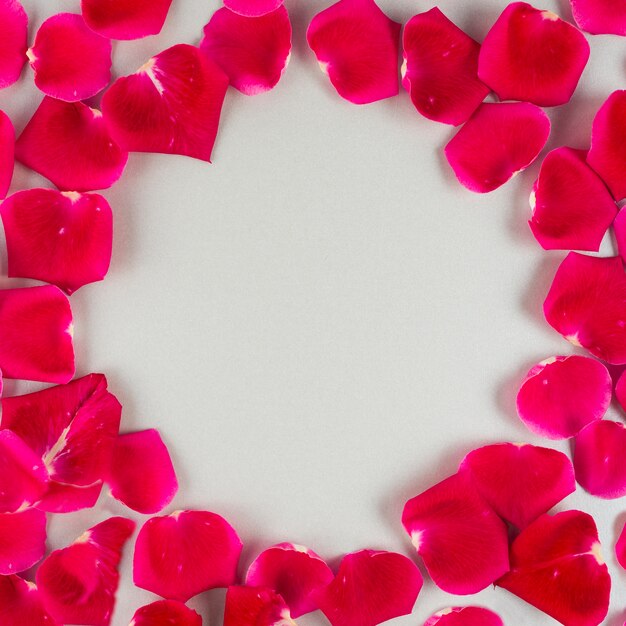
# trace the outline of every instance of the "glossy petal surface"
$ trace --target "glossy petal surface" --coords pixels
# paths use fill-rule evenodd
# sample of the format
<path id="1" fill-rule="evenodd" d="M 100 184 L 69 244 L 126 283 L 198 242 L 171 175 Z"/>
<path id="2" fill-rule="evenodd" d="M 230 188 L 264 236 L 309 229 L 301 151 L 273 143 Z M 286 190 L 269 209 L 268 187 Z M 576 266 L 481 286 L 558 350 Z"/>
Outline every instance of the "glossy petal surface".
<path id="1" fill-rule="evenodd" d="M 478 607 L 469 606 L 467 607 L 454 607 L 443 610 L 434 615 L 425 622 L 424 626 L 504 626 L 500 617 L 493 612 L 487 609 Z"/>
<path id="2" fill-rule="evenodd" d="M 581 29 L 592 34 L 613 34 L 626 36 L 626 3 L 614 0 L 570 0 L 573 15 L 576 22 Z"/>
<path id="3" fill-rule="evenodd" d="M 135 613 L 131 622 L 131 626 L 202 626 L 202 618 L 197 612 L 177 601 L 165 600 L 154 602 L 138 609 Z"/>
<path id="4" fill-rule="evenodd" d="M 26 60 L 28 20 L 26 13 L 18 0 L 0 0 L 0 89 L 10 86 L 18 80 Z"/>
<path id="5" fill-rule="evenodd" d="M 15 135 L 14 129 L 10 119 L 4 112 L 0 111 L 0 198 L 4 198 L 6 195 L 10 186 L 13 175 L 14 167 L 14 157 Z"/>
<path id="6" fill-rule="evenodd" d="M 287 605 L 281 596 L 271 589 L 260 587 L 231 586 L 227 589 L 224 622 L 224 626 L 295 626 L 295 622 L 291 619 Z"/>
<path id="7" fill-rule="evenodd" d="M 0 576 L 18 573 L 27 570 L 41 560 L 45 553 L 46 531 L 46 516 L 44 512 L 34 509 L 27 509 L 14 513 L 0 513 Z"/>
<path id="8" fill-rule="evenodd" d="M 282 6 L 284 0 L 225 0 L 223 5 L 232 11 L 243 16 L 252 17 L 258 17 L 271 12 Z"/>
<path id="9" fill-rule="evenodd" d="M 0 576 L 0 623 L 4 626 L 60 626 L 56 621 L 52 619 L 46 611 L 39 593 L 35 585 L 15 575 Z"/>

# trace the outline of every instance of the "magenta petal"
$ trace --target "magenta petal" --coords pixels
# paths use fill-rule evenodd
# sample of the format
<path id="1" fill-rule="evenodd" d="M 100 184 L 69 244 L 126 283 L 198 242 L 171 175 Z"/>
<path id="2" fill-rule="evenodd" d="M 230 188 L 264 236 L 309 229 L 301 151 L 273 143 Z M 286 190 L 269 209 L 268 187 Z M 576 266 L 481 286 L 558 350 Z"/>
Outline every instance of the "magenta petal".
<path id="1" fill-rule="evenodd" d="M 223 626 L 295 626 L 295 622 L 291 618 L 288 607 L 282 597 L 273 590 L 268 588 L 258 587 L 230 586 L 227 591 Z"/>
<path id="2" fill-rule="evenodd" d="M 10 86 L 18 80 L 26 60 L 28 18 L 21 4 L 16 0 L 0 0 L 0 89 Z"/>
<path id="3" fill-rule="evenodd" d="M 623 261 L 626 263 L 626 207 L 622 207 L 619 211 L 613 223 L 614 234 L 619 254 Z"/>
<path id="4" fill-rule="evenodd" d="M 45 553 L 46 531 L 46 513 L 35 509 L 26 509 L 15 513 L 0 513 L 0 575 L 6 575 L 18 573 L 27 570 L 41 560 Z"/>
<path id="5" fill-rule="evenodd" d="M 365 104 L 397 95 L 399 90 L 398 69 L 399 39 L 401 26 L 385 15 L 373 0 L 341 0 L 316 15 L 307 29 L 307 40 L 320 65 L 341 97 L 356 104 Z"/>
<path id="6" fill-rule="evenodd" d="M 504 626 L 501 618 L 490 610 L 478 607 L 468 606 L 470 607 L 452 607 L 441 611 L 431 617 L 425 622 L 424 626 Z"/>
<path id="7" fill-rule="evenodd" d="M 47 490 L 40 501 L 36 505 L 37 509 L 51 513 L 69 513 L 88 508 L 94 507 L 100 495 L 103 485 L 103 481 L 99 480 L 91 485 L 83 486 L 69 485 L 53 481 L 50 482 Z"/>
<path id="8" fill-rule="evenodd" d="M 134 531 L 135 523 L 125 518 L 113 517 L 95 526 L 87 531 L 70 546 L 53 552 L 48 556 L 37 571 L 36 580 L 45 605 L 52 617 L 65 624 L 77 624 L 99 626 L 108 626 L 111 620 L 119 578 L 118 567 L 124 545 Z"/>
<path id="9" fill-rule="evenodd" d="M 466 473 L 457 473 L 408 501 L 404 508 L 402 521 L 435 584 L 445 591 L 459 595 L 473 594 L 489 586 L 509 569 L 507 527 L 480 495 Z"/>
<path id="10" fill-rule="evenodd" d="M 624 370 L 619 377 L 615 386 L 615 396 L 619 404 L 624 411 L 626 411 L 626 370 Z"/>
<path id="11" fill-rule="evenodd" d="M 243 16 L 252 17 L 259 17 L 275 10 L 283 5 L 283 0 L 224 0 L 224 6 L 236 13 Z"/>
<path id="12" fill-rule="evenodd" d="M 153 517 L 144 524 L 137 538 L 134 557 L 133 576 L 135 585 L 168 599 L 185 602 L 194 596 L 209 589 L 228 586 L 234 583 L 242 544 L 234 529 L 220 516 L 210 512 L 200 511 L 179 511 L 167 516 Z"/>
<path id="13" fill-rule="evenodd" d="M 0 198 L 4 198 L 6 195 L 10 186 L 13 175 L 14 165 L 15 132 L 10 118 L 2 111 L 0 111 Z"/>
<path id="14" fill-rule="evenodd" d="M 202 626 L 202 618 L 197 612 L 177 601 L 165 600 L 154 602 L 138 609 L 135 613 L 131 622 L 131 626 Z"/>
<path id="15" fill-rule="evenodd" d="M 0 623 L 4 626 L 61 626 L 53 620 L 45 610 L 41 597 L 35 585 L 15 575 L 0 576 Z"/>
<path id="16" fill-rule="evenodd" d="M 480 45 L 449 20 L 436 6 L 429 11 L 416 15 L 409 20 L 405 27 L 403 37 L 404 62 L 403 69 L 403 84 L 409 93 L 416 109 L 427 118 L 452 125 L 458 125 L 465 122 L 471 116 L 488 94 L 490 90 L 478 78 L 477 74 Z"/>
<path id="17" fill-rule="evenodd" d="M 622 529 L 615 546 L 615 551 L 618 562 L 623 569 L 626 569 L 626 524 Z"/>
<path id="18" fill-rule="evenodd" d="M 200 45 L 201 51 L 227 74 L 231 85 L 246 95 L 254 95 L 270 90 L 277 84 L 286 68 L 290 55 L 292 30 L 287 10 L 282 6 L 276 10 L 260 17 L 245 17 L 237 14 L 227 8 L 218 9 L 204 28 L 204 36 Z"/>
<path id="19" fill-rule="evenodd" d="M 291 615 L 295 618 L 317 609 L 317 605 L 312 596 L 314 591 L 327 585 L 333 580 L 333 574 L 329 567 L 317 554 L 305 547 L 289 543 L 281 543 L 262 552 L 249 567 L 246 578 L 246 585 L 253 587 L 265 587 L 273 589 L 282 596 L 289 607 Z"/>
<path id="20" fill-rule="evenodd" d="M 615 0 L 570 0 L 575 21 L 582 30 L 592 34 L 607 34 L 626 35 L 626 4 Z"/>
<path id="21" fill-rule="evenodd" d="M 149 60 L 137 73 L 116 80 L 103 97 L 102 108 L 107 125 L 114 139 L 126 150 L 138 152 L 157 152 L 171 154 L 179 154 L 209 161 L 217 133 L 222 105 L 228 85 L 228 78 L 217 65 L 208 59 L 195 47 L 183 43 L 167 49 Z"/>

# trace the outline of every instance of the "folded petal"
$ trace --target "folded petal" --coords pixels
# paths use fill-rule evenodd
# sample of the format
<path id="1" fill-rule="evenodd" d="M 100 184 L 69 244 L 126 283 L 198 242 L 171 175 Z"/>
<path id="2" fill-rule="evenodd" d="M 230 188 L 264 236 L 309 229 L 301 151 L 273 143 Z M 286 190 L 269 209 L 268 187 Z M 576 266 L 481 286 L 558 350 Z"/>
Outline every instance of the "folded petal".
<path id="1" fill-rule="evenodd" d="M 185 602 L 195 595 L 213 588 L 229 586 L 235 582 L 242 544 L 234 529 L 220 516 L 210 512 L 200 511 L 178 511 L 168 516 L 154 517 L 145 523 L 138 535 L 134 554 L 133 577 L 135 585 L 168 599 Z"/>
<path id="2" fill-rule="evenodd" d="M 46 513 L 35 509 L 27 509 L 14 513 L 0 513 L 0 576 L 18 573 L 27 570 L 41 560 L 45 553 L 46 531 Z"/>
<path id="3" fill-rule="evenodd" d="M 46 611 L 36 585 L 15 575 L 0 576 L 0 623 L 4 626 L 60 626 Z"/>
<path id="4" fill-rule="evenodd" d="M 179 154 L 209 161 L 217 133 L 222 105 L 228 84 L 228 78 L 219 67 L 193 46 L 180 44 L 166 50 L 152 58 L 135 74 L 117 79 L 104 95 L 102 105 L 105 121 L 113 137 L 125 150 L 137 152 L 157 152 L 171 154 Z"/>
<path id="5" fill-rule="evenodd" d="M 531 368 L 518 393 L 517 400 L 517 409 L 519 417 L 532 432 L 550 439 L 564 439 L 573 437 L 583 428 L 594 421 L 602 418 L 606 412 L 610 403 L 612 394 L 612 384 L 610 374 L 603 364 L 591 358 L 579 356 L 558 356 L 546 360 Z"/>
<path id="6" fill-rule="evenodd" d="M 69 191 L 88 191 L 108 188 L 120 178 L 126 164 L 128 156 L 112 139 L 107 129 L 101 112 L 80 103 L 67 103 L 46 96 L 18 139 L 15 147 L 17 160 L 52 181 L 59 189 Z"/>
<path id="7" fill-rule="evenodd" d="M 623 569 L 626 569 L 626 524 L 622 529 L 622 530 L 618 539 L 616 543 L 615 549 L 616 555 L 618 562 Z"/>
<path id="8" fill-rule="evenodd" d="M 180 602 L 168 600 L 164 600 L 154 602 L 138 609 L 135 613 L 131 622 L 131 626 L 202 626 L 202 618 L 198 613 Z"/>
<path id="9" fill-rule="evenodd" d="M 10 186 L 13 175 L 14 167 L 14 157 L 15 135 L 14 129 L 10 118 L 2 111 L 0 111 L 0 198 L 4 198 L 6 195 Z"/>
<path id="10" fill-rule="evenodd" d="M 340 96 L 355 104 L 365 104 L 397 95 L 399 90 L 398 69 L 399 39 L 401 26 L 386 16 L 373 0 L 341 0 L 316 15 L 307 29 L 307 40 L 322 69 L 327 75 Z"/>
<path id="11" fill-rule="evenodd" d="M 505 626 L 499 616 L 488 609 L 470 606 L 468 607 L 454 607 L 443 610 L 434 615 L 425 622 L 424 626 Z"/>
<path id="12" fill-rule="evenodd" d="M 466 473 L 457 473 L 408 501 L 404 508 L 402 521 L 435 584 L 445 591 L 459 595 L 473 594 L 488 586 L 509 570 L 508 553 L 508 534 L 507 527 L 480 495 Z"/>
<path id="13" fill-rule="evenodd" d="M 0 0 L 0 89 L 10 86 L 18 80 L 26 60 L 28 17 L 22 6 L 18 0 Z"/>
<path id="14" fill-rule="evenodd" d="M 256 587 L 230 586 L 227 591 L 223 626 L 295 626 L 295 622 L 291 618 L 288 607 L 282 597 L 270 588 Z"/>
<path id="15" fill-rule="evenodd" d="M 204 28 L 204 36 L 200 45 L 201 51 L 227 74 L 231 85 L 246 95 L 254 95 L 270 90 L 277 84 L 286 68 L 290 55 L 292 30 L 287 10 L 282 6 L 277 9 L 260 17 L 244 17 L 225 7 L 217 10 Z"/>
<path id="16" fill-rule="evenodd" d="M 51 513 L 70 513 L 80 510 L 94 507 L 99 497 L 104 483 L 101 479 L 91 485 L 83 486 L 70 485 L 53 481 L 49 482 L 47 490 L 40 501 L 36 505 L 37 509 Z"/>
<path id="17" fill-rule="evenodd" d="M 613 34 L 626 36 L 626 5 L 620 2 L 613 0 L 570 0 L 574 19 L 580 28 L 585 31 L 592 34 Z"/>
<path id="18" fill-rule="evenodd" d="M 291 615 L 295 618 L 319 608 L 312 596 L 313 592 L 329 584 L 333 579 L 333 573 L 325 562 L 314 552 L 303 546 L 289 543 L 281 543 L 262 552 L 249 567 L 246 578 L 246 585 L 253 587 L 265 587 L 275 590 L 285 601 L 289 608 Z"/>
<path id="19" fill-rule="evenodd" d="M 550 131 L 550 121 L 544 112 L 537 106 L 527 103 L 483 103 L 446 146 L 445 151 L 446 157 L 459 181 L 470 190 L 479 193 L 490 192 L 504 184 L 515 175 L 530 165 L 537 157 L 547 141 Z"/>
<path id="20" fill-rule="evenodd" d="M 225 7 L 240 15 L 250 17 L 258 17 L 271 12 L 282 6 L 284 0 L 224 0 Z"/>
<path id="21" fill-rule="evenodd" d="M 403 85 L 407 90 L 416 109 L 427 118 L 456 126 L 465 122 L 478 107 L 490 91 L 478 78 L 478 59 L 480 45 L 448 19 L 436 6 L 429 11 L 416 15 L 409 20 L 404 29 L 403 40 L 403 52 L 404 62 L 402 70 Z"/>

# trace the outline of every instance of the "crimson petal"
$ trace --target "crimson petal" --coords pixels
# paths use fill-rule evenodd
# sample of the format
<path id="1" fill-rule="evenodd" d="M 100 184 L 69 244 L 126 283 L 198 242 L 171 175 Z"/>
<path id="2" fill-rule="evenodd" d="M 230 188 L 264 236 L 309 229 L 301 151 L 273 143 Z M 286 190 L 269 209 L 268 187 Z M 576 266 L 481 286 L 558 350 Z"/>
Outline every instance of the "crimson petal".
<path id="1" fill-rule="evenodd" d="M 0 513 L 0 575 L 6 575 L 18 573 L 27 570 L 41 560 L 45 553 L 46 531 L 46 514 L 36 509 L 27 509 L 14 513 Z"/>
<path id="2" fill-rule="evenodd" d="M 90 485 L 84 486 L 70 485 L 53 481 L 50 482 L 42 500 L 37 503 L 36 507 L 41 510 L 51 513 L 69 513 L 95 506 L 102 490 L 103 484 L 103 480 L 99 480 Z"/>
<path id="3" fill-rule="evenodd" d="M 618 562 L 623 569 L 626 569 L 626 524 L 622 529 L 615 546 L 615 551 Z"/>
<path id="4" fill-rule="evenodd" d="M 624 262 L 626 262 L 626 207 L 619 210 L 613 224 L 614 233 L 617 246 L 618 252 Z"/>
<path id="5" fill-rule="evenodd" d="M 626 370 L 624 370 L 619 377 L 615 386 L 615 395 L 618 402 L 622 409 L 626 412 Z"/>
<path id="6" fill-rule="evenodd" d="M 282 597 L 273 590 L 268 588 L 258 587 L 230 586 L 227 591 L 224 619 L 224 626 L 295 626 L 295 622 L 291 618 L 288 607 Z"/>
<path id="7" fill-rule="evenodd" d="M 10 186 L 13 175 L 14 165 L 15 132 L 10 118 L 2 111 L 0 111 L 0 198 L 4 198 L 6 195 Z"/>
<path id="8" fill-rule="evenodd" d="M 182 603 L 176 601 L 166 600 L 154 602 L 138 609 L 133 616 L 130 626 L 202 626 L 202 618 L 197 612 L 189 608 Z"/>
<path id="9" fill-rule="evenodd" d="M 283 5 L 283 0 L 224 0 L 225 7 L 240 15 L 250 17 L 259 17 L 275 10 Z"/>
<path id="10" fill-rule="evenodd" d="M 470 607 L 452 607 L 441 611 L 434 615 L 425 622 L 424 626 L 504 626 L 501 618 L 490 610 L 478 607 L 468 606 Z"/>
<path id="11" fill-rule="evenodd" d="M 46 611 L 36 585 L 27 581 L 16 575 L 0 576 L 0 623 L 4 626 L 60 626 Z"/>
<path id="12" fill-rule="evenodd" d="M 18 0 L 0 0 L 0 89 L 10 86 L 18 80 L 26 60 L 28 17 L 22 6 Z"/>
<path id="13" fill-rule="evenodd" d="M 580 28 L 585 31 L 592 34 L 607 34 L 626 35 L 626 5 L 614 0 L 570 0 L 574 19 Z"/>

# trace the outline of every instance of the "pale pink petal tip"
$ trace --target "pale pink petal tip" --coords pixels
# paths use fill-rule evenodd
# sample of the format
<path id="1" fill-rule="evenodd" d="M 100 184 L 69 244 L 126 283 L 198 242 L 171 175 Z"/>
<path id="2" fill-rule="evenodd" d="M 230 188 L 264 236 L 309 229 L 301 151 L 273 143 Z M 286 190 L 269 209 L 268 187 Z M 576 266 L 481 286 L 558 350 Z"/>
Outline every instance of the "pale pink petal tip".
<path id="1" fill-rule="evenodd" d="M 145 514 L 151 514 L 159 512 L 171 502 L 178 489 L 178 483 L 169 453 L 157 430 L 151 429 L 118 436 L 113 449 L 111 464 L 106 480 L 111 489 L 111 495 L 133 510 Z"/>
<path id="2" fill-rule="evenodd" d="M 622 529 L 615 546 L 615 551 L 618 562 L 620 566 L 624 569 L 626 569 L 626 524 Z"/>
<path id="3" fill-rule="evenodd" d="M 21 4 L 16 0 L 0 0 L 0 89 L 7 87 L 16 82 L 26 61 L 28 18 Z"/>
<path id="4" fill-rule="evenodd" d="M 110 206 L 101 195 L 73 192 L 61 192 L 50 189 L 32 189 L 19 192 L 9 197 L 0 207 L 0 213 L 6 235 L 9 276 L 32 278 L 54 284 L 70 294 L 86 284 L 104 279 L 109 267 L 112 249 L 113 220 Z"/>
<path id="5" fill-rule="evenodd" d="M 220 68 L 195 47 L 180 43 L 151 58 L 136 74 L 118 79 L 105 93 L 102 103 L 104 118 L 113 138 L 126 150 L 137 152 L 154 152 L 183 155 L 209 161 L 217 133 L 222 105 L 228 85 L 228 78 Z"/>
<path id="6" fill-rule="evenodd" d="M 67 191 L 88 191 L 108 188 L 120 178 L 126 164 L 128 156 L 112 139 L 107 129 L 101 112 L 82 103 L 68 103 L 46 96 L 16 142 L 16 159 L 54 183 L 59 189 Z"/>
<path id="7" fill-rule="evenodd" d="M 574 469 L 568 457 L 562 453 L 552 449 L 523 444 L 502 443 L 483 447 L 470 452 L 461 464 L 460 471 L 467 472 L 480 494 L 499 516 L 520 529 L 525 527 L 575 491 Z"/>
<path id="8" fill-rule="evenodd" d="M 82 13 L 87 24 L 92 30 L 104 37 L 121 40 L 133 40 L 160 33 L 165 22 L 172 0 L 81 0 Z"/>
<path id="9" fill-rule="evenodd" d="M 487 609 L 479 607 L 469 606 L 467 607 L 452 607 L 441 611 L 432 616 L 425 622 L 424 626 L 504 626 L 501 618 L 493 612 Z"/>
<path id="10" fill-rule="evenodd" d="M 220 516 L 210 512 L 200 511 L 178 511 L 168 516 L 154 517 L 145 523 L 138 535 L 134 554 L 133 577 L 135 585 L 168 599 L 185 602 L 195 595 L 213 588 L 227 587 L 235 583 L 239 558 L 243 546 L 234 529 Z"/>
<path id="11" fill-rule="evenodd" d="M 423 115 L 432 120 L 457 126 L 466 121 L 478 107 L 490 91 L 477 77 L 480 45 L 466 34 L 447 18 L 436 6 L 429 11 L 414 16 L 405 26 L 403 37 L 404 64 L 402 69 L 403 85 L 407 90 L 416 109 Z"/>
<path id="12" fill-rule="evenodd" d="M 411 613 L 423 583 L 422 577 L 416 565 L 406 557 L 397 553 L 369 550 L 364 550 L 344 556 L 333 582 L 313 593 L 319 607 L 328 619 L 332 626 L 374 626 L 393 618 Z"/>
<path id="13" fill-rule="evenodd" d="M 3 111 L 0 111 L 0 198 L 4 198 L 9 189 L 13 175 L 14 167 L 15 133 L 11 120 Z"/>
<path id="14" fill-rule="evenodd" d="M 164 600 L 154 602 L 138 609 L 135 613 L 131 622 L 131 626 L 202 626 L 202 618 L 198 613 L 180 602 L 168 600 Z"/>
<path id="15" fill-rule="evenodd" d="M 27 570 L 41 560 L 45 553 L 46 531 L 46 514 L 36 509 L 27 509 L 13 513 L 0 513 L 0 576 L 18 573 Z"/>
<path id="16" fill-rule="evenodd" d="M 249 567 L 246 578 L 246 585 L 254 587 L 267 587 L 273 589 L 282 596 L 289 607 L 291 615 L 296 618 L 306 613 L 316 610 L 318 607 L 312 596 L 315 591 L 329 584 L 333 579 L 333 574 L 329 567 L 317 554 L 305 547 L 289 543 L 281 543 L 262 552 Z"/>
<path id="17" fill-rule="evenodd" d="M 479 193 L 485 193 L 495 190 L 531 164 L 537 157 L 545 145 L 550 133 L 550 122 L 544 111 L 535 105 L 527 103 L 483 103 L 446 146 L 445 151 L 446 157 L 459 181 L 469 190 Z"/>
<path id="18" fill-rule="evenodd" d="M 204 35 L 200 45 L 201 51 L 227 74 L 231 85 L 246 95 L 253 95 L 265 92 L 273 88 L 278 82 L 287 66 L 290 54 L 292 29 L 287 10 L 282 6 L 276 10 L 259 17 L 244 17 L 224 7 L 215 12 L 209 22 L 204 28 Z"/>
<path id="19" fill-rule="evenodd" d="M 524 2 L 514 2 L 505 9 L 485 38 L 480 51 L 478 74 L 481 80 L 495 91 L 501 100 L 519 100 L 543 106 L 555 106 L 565 104 L 572 97 L 590 55 L 590 48 L 583 34 L 576 28 L 549 11 L 537 9 Z"/>
<path id="20" fill-rule="evenodd" d="M 508 533 L 506 525 L 480 495 L 465 471 L 448 478 L 408 501 L 404 508 L 402 521 L 435 584 L 445 591 L 459 595 L 473 594 L 489 586 L 509 569 L 508 554 Z"/>
<path id="21" fill-rule="evenodd" d="M 51 17 L 44 22 L 37 32 L 33 46 L 28 51 L 29 61 L 35 75 L 35 84 L 46 95 L 69 102 L 75 102 L 92 97 L 107 86 L 111 77 L 111 42 L 87 27 L 81 14 L 61 13 Z"/>
<path id="22" fill-rule="evenodd" d="M 235 586 L 230 586 L 227 591 L 223 626 L 296 626 L 291 617 L 288 608 L 283 598 L 272 589 L 263 587 Z"/>
<path id="23" fill-rule="evenodd" d="M 258 17 L 274 11 L 283 5 L 283 0 L 224 0 L 224 6 L 237 14 L 248 17 Z"/>
<path id="24" fill-rule="evenodd" d="M 495 583 L 514 594 L 555 619 L 562 624 L 570 626 L 596 626 L 602 622 L 608 611 L 611 582 L 607 567 L 602 558 L 596 525 L 592 517 L 580 511 L 568 511 L 552 516 L 546 514 L 534 522 L 515 539 L 511 548 L 511 571 Z"/>
<path id="25" fill-rule="evenodd" d="M 110 624 L 115 604 L 115 596 L 120 578 L 118 569 L 124 545 L 134 531 L 135 523 L 131 520 L 119 517 L 113 517 L 95 526 L 87 531 L 72 544 L 66 548 L 54 551 L 46 558 L 37 571 L 36 578 L 38 588 L 47 609 L 53 618 L 64 624 L 81 624 L 87 626 L 106 626 Z"/>
<path id="26" fill-rule="evenodd" d="M 355 104 L 366 104 L 397 95 L 399 90 L 398 67 L 399 39 L 401 26 L 385 15 L 373 0 L 341 0 L 314 16 L 307 30 L 307 40 L 322 69 L 327 75 L 340 96 Z"/>
<path id="27" fill-rule="evenodd" d="M 607 411 L 612 395 L 612 384 L 610 375 L 606 367 L 600 362 L 590 358 L 581 356 L 556 356 L 536 365 L 528 373 L 518 393 L 517 400 L 517 411 L 520 418 L 532 432 L 550 439 L 564 439 L 573 437 L 583 428 L 592 422 L 601 419 Z"/>
<path id="28" fill-rule="evenodd" d="M 0 576 L 0 623 L 4 626 L 61 626 L 47 613 L 40 595 L 35 585 L 15 575 Z"/>
<path id="29" fill-rule="evenodd" d="M 574 19 L 581 29 L 591 34 L 612 34 L 626 36 L 626 4 L 612 0 L 570 0 Z"/>
<path id="30" fill-rule="evenodd" d="M 587 349 L 591 354 L 612 364 L 626 364 L 626 277 L 620 257 L 601 258 L 588 256 L 571 252 L 559 266 L 544 304 L 544 315 L 549 324 L 573 344 Z"/>

